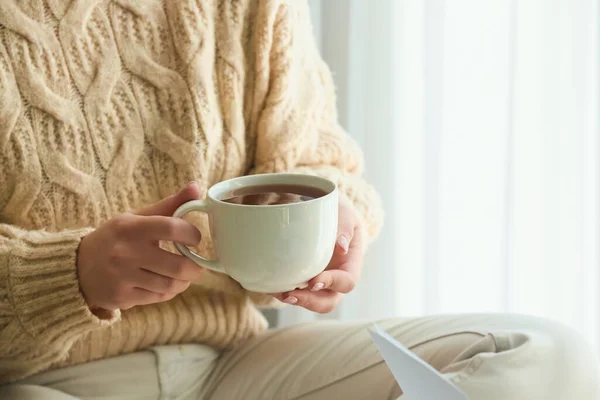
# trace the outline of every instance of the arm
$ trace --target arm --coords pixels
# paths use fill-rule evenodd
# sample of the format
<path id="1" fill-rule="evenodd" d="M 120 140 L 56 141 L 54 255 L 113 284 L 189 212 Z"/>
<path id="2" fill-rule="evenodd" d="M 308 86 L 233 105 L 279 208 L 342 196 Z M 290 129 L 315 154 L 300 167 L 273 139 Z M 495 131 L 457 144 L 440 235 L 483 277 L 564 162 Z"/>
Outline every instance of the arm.
<path id="1" fill-rule="evenodd" d="M 330 71 L 319 55 L 312 34 L 308 6 L 305 0 L 289 0 L 283 2 L 277 9 L 273 25 L 273 38 L 268 60 L 270 64 L 261 69 L 268 72 L 264 77 L 268 82 L 268 92 L 257 122 L 257 145 L 253 173 L 284 172 L 295 172 L 319 175 L 335 181 L 339 187 L 341 196 L 351 203 L 366 233 L 366 242 L 373 240 L 379 232 L 382 222 L 382 210 L 378 194 L 362 177 L 363 164 L 361 151 L 357 145 L 343 130 L 337 120 L 335 91 Z"/>
<path id="2" fill-rule="evenodd" d="M 86 304 L 79 288 L 76 265 L 77 251 L 81 238 L 91 231 L 90 229 L 72 230 L 55 233 L 40 231 L 26 231 L 7 224 L 0 224 L 0 381 L 14 380 L 26 374 L 41 370 L 64 358 L 75 340 L 90 331 L 110 324 L 119 318 L 119 311 L 97 316 L 92 313 Z"/>
<path id="3" fill-rule="evenodd" d="M 168 301 L 188 288 L 191 281 L 199 278 L 202 269 L 185 257 L 163 251 L 157 246 L 160 241 L 173 241 L 192 246 L 199 244 L 200 232 L 186 220 L 170 217 L 180 205 L 199 196 L 199 187 L 194 183 L 186 186 L 178 193 L 136 211 L 115 216 L 95 229 L 88 228 L 51 233 L 43 231 L 26 231 L 7 224 L 0 224 L 0 383 L 17 379 L 44 369 L 65 358 L 75 341 L 87 333 L 107 326 L 119 319 L 120 311 L 131 307 Z"/>

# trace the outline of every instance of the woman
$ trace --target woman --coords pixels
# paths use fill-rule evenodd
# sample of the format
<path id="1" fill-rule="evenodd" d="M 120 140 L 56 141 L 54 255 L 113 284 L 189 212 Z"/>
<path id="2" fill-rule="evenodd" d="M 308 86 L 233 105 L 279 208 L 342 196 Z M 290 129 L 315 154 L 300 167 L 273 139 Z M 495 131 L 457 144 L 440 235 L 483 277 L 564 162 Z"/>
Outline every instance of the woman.
<path id="1" fill-rule="evenodd" d="M 0 370 L 1 394 L 8 399 L 138 398 L 143 399 L 395 399 L 402 393 L 368 338 L 364 324 L 318 323 L 265 333 L 266 322 L 255 307 L 284 302 L 318 312 L 330 312 L 359 280 L 364 248 L 377 234 L 382 217 L 376 192 L 361 178 L 361 152 L 337 124 L 332 76 L 319 57 L 313 39 L 305 0 L 60 1 L 5 0 L 0 2 Z M 204 196 L 212 183 L 246 174 L 284 171 L 318 174 L 337 181 L 342 193 L 337 249 L 327 270 L 311 281 L 309 289 L 269 296 L 247 293 L 229 278 L 205 271 L 169 249 L 172 240 L 212 252 L 204 220 L 188 222 L 169 217 L 181 203 Z M 384 321 L 381 325 L 436 368 L 448 374 L 473 399 L 598 399 L 598 364 L 583 341 L 571 331 L 549 322 L 517 316 L 463 316 Z"/>

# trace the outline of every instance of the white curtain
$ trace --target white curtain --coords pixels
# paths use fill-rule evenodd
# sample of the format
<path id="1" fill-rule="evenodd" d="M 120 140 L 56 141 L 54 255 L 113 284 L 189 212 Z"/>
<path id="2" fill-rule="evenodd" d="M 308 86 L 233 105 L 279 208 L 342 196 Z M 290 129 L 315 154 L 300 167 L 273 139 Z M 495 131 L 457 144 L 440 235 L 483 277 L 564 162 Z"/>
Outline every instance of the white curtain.
<path id="1" fill-rule="evenodd" d="M 386 224 L 380 240 L 369 250 L 363 282 L 332 317 L 342 319 L 472 312 L 516 312 L 542 316 L 561 321 L 580 331 L 596 348 L 600 348 L 600 105 L 599 100 L 600 42 L 598 0 L 311 0 L 315 30 L 324 57 L 335 73 L 342 123 L 364 147 L 369 178 L 382 193 L 386 208 Z M 281 324 L 316 318 L 297 309 L 288 309 L 281 314 Z"/>

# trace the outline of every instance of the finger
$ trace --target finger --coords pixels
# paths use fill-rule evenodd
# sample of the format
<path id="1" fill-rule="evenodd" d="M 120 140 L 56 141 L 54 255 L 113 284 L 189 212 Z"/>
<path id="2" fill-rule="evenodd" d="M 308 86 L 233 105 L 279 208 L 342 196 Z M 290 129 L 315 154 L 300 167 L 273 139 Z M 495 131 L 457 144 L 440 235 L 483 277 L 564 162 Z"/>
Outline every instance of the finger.
<path id="1" fill-rule="evenodd" d="M 286 294 L 285 294 L 281 300 L 285 303 L 299 306 L 314 312 L 321 313 L 330 313 L 339 303 L 341 301 L 342 295 L 338 293 L 334 293 L 329 291 L 313 292 L 302 290 L 297 290 Z"/>
<path id="2" fill-rule="evenodd" d="M 139 269 L 134 272 L 132 283 L 138 288 L 144 289 L 155 293 L 164 294 L 177 294 L 186 290 L 189 286 L 191 282 L 166 277 L 143 269 Z"/>
<path id="3" fill-rule="evenodd" d="M 135 229 L 137 234 L 150 241 L 163 240 L 171 241 L 183 244 L 189 246 L 194 246 L 200 243 L 201 237 L 200 231 L 191 223 L 180 218 L 161 216 L 145 216 L 141 217 L 137 216 L 134 220 L 131 227 Z"/>
<path id="4" fill-rule="evenodd" d="M 340 215 L 344 215 L 344 218 L 339 218 L 338 223 L 338 228 L 336 245 L 335 252 L 339 254 L 345 254 L 349 251 L 350 245 L 353 239 L 357 223 L 353 213 L 340 213 Z M 339 207 L 346 207 L 348 206 L 342 205 Z"/>
<path id="5" fill-rule="evenodd" d="M 143 208 L 135 212 L 135 214 L 144 216 L 157 215 L 172 216 L 179 206 L 189 201 L 198 199 L 200 195 L 200 190 L 196 182 L 190 182 L 177 193 L 162 200 L 156 203 Z"/>
<path id="6" fill-rule="evenodd" d="M 326 270 L 309 281 L 308 288 L 312 291 L 318 291 L 327 289 L 341 293 L 348 293 L 353 290 L 360 278 L 362 270 L 363 260 L 363 239 L 361 230 L 358 226 L 355 230 L 354 239 L 351 243 L 347 254 L 343 255 L 334 255 Z"/>
<path id="7" fill-rule="evenodd" d="M 358 278 L 353 273 L 343 269 L 331 269 L 323 272 L 309 282 L 310 291 L 315 292 L 328 289 L 334 292 L 347 294 L 355 288 Z"/>
<path id="8" fill-rule="evenodd" d="M 199 279 L 204 269 L 185 257 L 180 255 L 173 254 L 156 247 L 150 247 L 146 253 L 143 261 L 143 269 L 166 277 L 183 281 L 194 281 Z"/>

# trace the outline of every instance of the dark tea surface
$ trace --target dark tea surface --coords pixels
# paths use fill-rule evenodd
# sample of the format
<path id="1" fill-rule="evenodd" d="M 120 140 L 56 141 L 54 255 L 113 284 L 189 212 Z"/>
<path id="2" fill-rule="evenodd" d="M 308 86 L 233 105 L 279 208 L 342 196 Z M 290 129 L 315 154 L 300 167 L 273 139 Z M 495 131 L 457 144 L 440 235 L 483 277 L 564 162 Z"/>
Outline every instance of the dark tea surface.
<path id="1" fill-rule="evenodd" d="M 235 190 L 227 196 L 221 200 L 232 204 L 253 205 L 275 205 L 297 203 L 312 200 L 326 195 L 327 192 L 317 188 L 307 186 L 279 184 L 277 185 L 263 185 L 249 186 Z"/>

